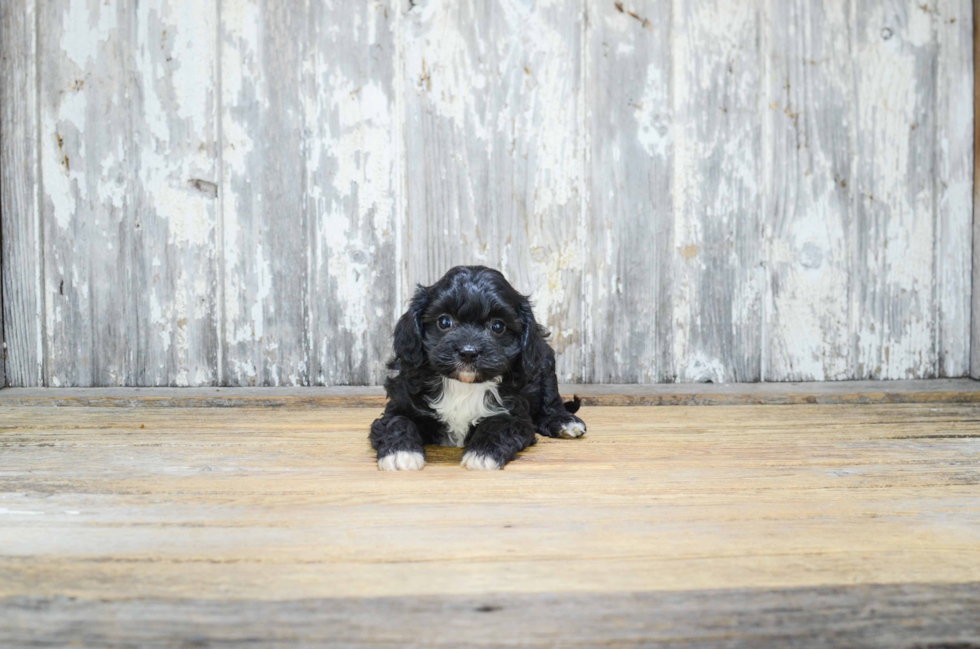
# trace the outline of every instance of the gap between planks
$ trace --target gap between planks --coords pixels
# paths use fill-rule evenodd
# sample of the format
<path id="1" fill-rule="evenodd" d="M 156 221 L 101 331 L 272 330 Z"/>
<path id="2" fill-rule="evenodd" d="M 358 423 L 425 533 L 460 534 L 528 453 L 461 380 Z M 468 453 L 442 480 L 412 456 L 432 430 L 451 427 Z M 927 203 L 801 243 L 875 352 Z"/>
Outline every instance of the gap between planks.
<path id="1" fill-rule="evenodd" d="M 980 403 L 980 382 L 969 379 L 934 379 L 930 380 L 719 384 L 579 385 L 564 384 L 559 387 L 566 399 L 578 394 L 586 406 L 741 405 L 928 403 Z M 279 407 L 302 408 L 337 407 L 383 407 L 385 400 L 383 388 L 376 386 L 335 386 L 331 387 L 233 388 L 0 388 L 0 406 L 187 407 Z"/>

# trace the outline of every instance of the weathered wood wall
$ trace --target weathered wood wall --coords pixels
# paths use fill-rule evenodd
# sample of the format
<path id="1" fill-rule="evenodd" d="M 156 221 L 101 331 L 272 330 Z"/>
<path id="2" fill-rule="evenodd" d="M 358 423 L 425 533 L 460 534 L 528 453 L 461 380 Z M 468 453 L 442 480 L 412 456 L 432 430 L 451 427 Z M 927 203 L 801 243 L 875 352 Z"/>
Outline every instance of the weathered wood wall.
<path id="1" fill-rule="evenodd" d="M 416 282 L 429 283 L 457 262 L 494 265 L 532 297 L 554 335 L 562 380 L 600 382 L 822 380 L 964 376 L 970 373 L 973 149 L 973 0 L 303 0 L 4 0 L 1 6 L 3 325 L 9 385 L 253 385 L 370 384 L 382 380 L 390 330 Z"/>
<path id="2" fill-rule="evenodd" d="M 973 231 L 972 316 L 971 339 L 971 377 L 980 380 L 980 129 L 976 126 L 980 112 L 980 66 L 975 63 L 980 60 L 980 0 L 973 0 L 974 24 L 973 38 L 974 46 L 974 161 L 974 224 Z"/>

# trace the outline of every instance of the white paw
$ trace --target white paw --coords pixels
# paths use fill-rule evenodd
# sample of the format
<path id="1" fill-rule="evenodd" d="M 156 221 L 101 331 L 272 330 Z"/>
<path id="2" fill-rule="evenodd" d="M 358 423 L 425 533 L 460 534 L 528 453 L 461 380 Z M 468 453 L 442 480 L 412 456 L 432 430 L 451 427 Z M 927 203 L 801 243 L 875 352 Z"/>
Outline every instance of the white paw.
<path id="1" fill-rule="evenodd" d="M 586 433 L 586 428 L 585 424 L 579 421 L 571 421 L 562 425 L 562 426 L 559 432 L 560 437 L 569 439 L 580 437 Z"/>
<path id="2" fill-rule="evenodd" d="M 423 454 L 418 452 L 404 451 L 396 451 L 378 460 L 378 465 L 380 470 L 389 471 L 414 471 L 421 470 L 426 464 Z"/>
<path id="3" fill-rule="evenodd" d="M 502 468 L 500 464 L 490 456 L 473 452 L 465 452 L 460 465 L 467 469 L 474 470 L 497 470 Z"/>

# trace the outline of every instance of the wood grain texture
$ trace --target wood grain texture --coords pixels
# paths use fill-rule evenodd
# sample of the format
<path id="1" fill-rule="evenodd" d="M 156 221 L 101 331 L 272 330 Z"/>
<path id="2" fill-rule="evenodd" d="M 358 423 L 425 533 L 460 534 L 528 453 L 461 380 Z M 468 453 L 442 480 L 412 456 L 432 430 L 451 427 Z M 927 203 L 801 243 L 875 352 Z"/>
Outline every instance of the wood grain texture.
<path id="1" fill-rule="evenodd" d="M 308 65 L 305 34 L 310 26 L 304 3 L 266 3 L 255 0 L 223 0 L 221 7 L 222 139 L 222 202 L 224 303 L 222 383 L 229 385 L 307 384 L 311 348 L 306 336 L 310 305 L 310 213 L 307 209 L 304 68 Z"/>
<path id="2" fill-rule="evenodd" d="M 673 106 L 675 124 L 673 173 L 675 273 L 673 301 L 674 324 L 673 351 L 678 381 L 758 381 L 761 377 L 763 334 L 763 300 L 765 284 L 763 241 L 764 208 L 762 107 L 765 95 L 764 86 L 766 25 L 764 4 L 750 0 L 691 3 L 674 0 L 672 16 Z"/>
<path id="3" fill-rule="evenodd" d="M 804 1 L 774 4 L 774 22 L 787 28 L 773 31 L 771 93 L 773 201 L 770 246 L 770 333 L 767 378 L 799 380 L 925 376 L 963 376 L 968 352 L 962 330 L 965 321 L 971 251 L 963 245 L 969 235 L 969 179 L 971 175 L 969 93 L 962 81 L 973 68 L 968 45 L 971 10 L 968 2 L 840 4 Z"/>
<path id="4" fill-rule="evenodd" d="M 671 3 L 665 0 L 643 2 L 589 3 L 586 95 L 590 97 L 591 155 L 591 213 L 587 232 L 589 261 L 586 282 L 586 308 L 590 318 L 586 380 L 598 383 L 637 382 L 671 382 L 677 377 L 674 365 L 674 272 L 675 264 L 673 202 L 674 125 L 671 50 Z"/>
<path id="5" fill-rule="evenodd" d="M 90 4 L 66 1 L 40 3 L 41 117 L 41 167 L 43 175 L 43 207 L 46 385 L 205 385 L 215 382 L 215 192 L 217 173 L 214 161 L 215 3 L 183 0 L 136 3 L 121 1 Z"/>
<path id="6" fill-rule="evenodd" d="M 308 51 L 303 60 L 314 62 L 305 79 L 307 208 L 310 218 L 310 312 L 307 326 L 311 347 L 308 383 L 319 385 L 379 385 L 386 376 L 384 362 L 390 353 L 390 331 L 402 310 L 396 286 L 396 227 L 400 226 L 396 200 L 400 170 L 400 117 L 396 109 L 396 29 L 401 3 L 397 2 L 309 3 L 308 29 L 305 35 Z M 350 29 L 335 28 L 349 23 Z"/>
<path id="7" fill-rule="evenodd" d="M 974 647 L 980 640 L 980 583 L 954 584 L 853 585 L 791 589 L 743 589 L 714 591 L 590 594 L 494 594 L 464 596 L 266 601 L 165 600 L 107 601 L 45 597 L 12 597 L 0 601 L 0 643 L 27 647 L 70 646 L 99 647 L 130 645 L 161 647 L 200 645 L 225 648 L 257 643 L 265 647 L 318 647 L 342 642 L 344 647 L 405 646 L 469 647 L 592 647 L 871 647 Z"/>
<path id="8" fill-rule="evenodd" d="M 849 4 L 835 1 L 796 0 L 770 3 L 774 28 L 770 42 L 770 66 L 766 115 L 770 147 L 768 243 L 767 350 L 765 377 L 772 380 L 838 380 L 852 377 L 850 279 L 855 276 L 851 262 L 853 245 L 848 229 L 853 221 L 853 167 L 858 145 L 854 142 L 856 110 Z"/>
<path id="9" fill-rule="evenodd" d="M 583 46 L 581 5 L 577 3 L 480 0 L 453 2 L 437 1 L 415 3 L 402 19 L 404 77 L 406 210 L 401 252 L 402 300 L 407 300 L 416 283 L 431 284 L 454 264 L 480 264 L 498 267 L 520 291 L 531 294 L 538 320 L 551 329 L 560 375 L 572 380 L 581 379 L 584 330 L 582 291 L 589 245 L 585 241 L 584 135 L 580 54 Z"/>
<path id="10" fill-rule="evenodd" d="M 498 0 L 268 3 L 262 0 L 111 0 L 107 2 L 12 0 L 4 5 L 3 136 L 3 322 L 9 384 L 59 386 L 364 385 L 382 382 L 391 328 L 417 282 L 431 283 L 455 263 L 496 265 L 536 302 L 539 319 L 552 329 L 560 380 L 577 382 L 768 381 L 928 378 L 980 375 L 980 302 L 970 272 L 980 235 L 971 236 L 971 136 L 974 118 L 971 0 L 739 0 L 735 2 Z"/>
<path id="11" fill-rule="evenodd" d="M 835 405 L 584 409 L 589 435 L 578 441 L 542 439 L 501 472 L 467 472 L 459 466 L 461 449 L 429 447 L 427 467 L 419 473 L 379 473 L 365 433 L 375 411 L 361 409 L 1 408 L 4 469 L 0 479 L 0 597 L 70 597 L 111 600 L 285 600 L 358 597 L 470 596 L 518 593 L 602 594 L 759 588 L 776 589 L 865 584 L 965 584 L 980 581 L 977 486 L 980 482 L 980 405 Z"/>
<path id="12" fill-rule="evenodd" d="M 396 173 L 393 82 L 395 12 L 387 4 L 362 2 L 265 4 L 246 0 L 226 0 L 222 6 L 222 27 L 224 215 L 224 383 L 231 385 L 367 384 L 382 381 L 395 305 L 394 196 Z M 339 23 L 349 23 L 352 29 L 338 29 Z"/>
<path id="13" fill-rule="evenodd" d="M 862 0 L 855 3 L 853 44 L 858 64 L 856 84 L 857 157 L 855 193 L 852 300 L 852 352 L 856 378 L 910 378 L 910 372 L 932 377 L 938 373 L 938 359 L 932 351 L 938 339 L 937 323 L 933 315 L 936 302 L 936 159 L 934 145 L 937 125 L 935 80 L 938 45 L 934 33 L 932 5 L 915 1 L 901 2 Z"/>
<path id="14" fill-rule="evenodd" d="M 0 254 L 2 282 L 0 286 L 3 354 L 4 385 L 36 386 L 44 384 L 42 378 L 44 357 L 41 314 L 40 275 L 40 217 L 38 201 L 39 182 L 37 146 L 36 16 L 34 0 L 13 0 L 0 4 Z"/>
<path id="15" fill-rule="evenodd" d="M 980 114 L 980 0 L 974 0 L 973 5 L 974 99 L 974 176 L 973 199 L 973 230 L 972 295 L 971 341 L 970 374 L 975 379 L 980 379 L 980 128 L 977 124 Z"/>
<path id="16" fill-rule="evenodd" d="M 937 229 L 934 251 L 936 267 L 936 296 L 935 300 L 937 375 L 942 377 L 963 376 L 969 374 L 970 338 L 963 333 L 963 324 L 971 320 L 970 305 L 972 295 L 971 275 L 974 250 L 966 242 L 972 240 L 972 187 L 974 156 L 972 148 L 974 124 L 970 83 L 963 82 L 974 75 L 974 61 L 970 51 L 973 40 L 972 27 L 974 16 L 971 0 L 937 0 L 933 5 L 933 27 L 938 48 L 936 83 L 936 130 L 934 143 L 937 168 L 935 172 Z"/>
<path id="17" fill-rule="evenodd" d="M 792 405 L 797 404 L 980 403 L 980 383 L 967 379 L 928 379 L 930 380 L 778 383 L 702 384 L 590 384 L 559 384 L 559 390 L 566 400 L 578 395 L 586 406 L 718 405 Z M 181 407 L 215 407 L 294 408 L 355 407 L 382 408 L 385 400 L 383 387 L 332 386 L 328 387 L 232 388 L 8 388 L 0 391 L 0 406 Z"/>
<path id="18" fill-rule="evenodd" d="M 6 374 L 6 348 L 4 344 L 3 328 L 2 289 L 2 281 L 3 277 L 2 264 L 0 264 L 0 390 L 7 385 Z M 0 168 L 0 174 L 2 174 L 2 168 Z"/>

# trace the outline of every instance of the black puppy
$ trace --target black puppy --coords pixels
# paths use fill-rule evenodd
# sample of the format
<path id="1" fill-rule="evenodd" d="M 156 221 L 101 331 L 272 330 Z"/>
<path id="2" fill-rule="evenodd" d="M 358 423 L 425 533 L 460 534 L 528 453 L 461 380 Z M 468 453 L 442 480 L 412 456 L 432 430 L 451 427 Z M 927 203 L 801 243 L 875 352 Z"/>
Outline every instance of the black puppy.
<path id="1" fill-rule="evenodd" d="M 563 403 L 558 392 L 554 352 L 546 341 L 548 332 L 536 322 L 528 299 L 516 291 L 498 271 L 480 266 L 456 266 L 431 287 L 418 287 L 408 310 L 397 322 L 394 332 L 394 354 L 387 367 L 396 373 L 385 381 L 388 402 L 384 414 L 371 425 L 370 437 L 381 470 L 419 470 L 425 466 L 425 444 L 466 447 L 461 465 L 469 469 L 499 469 L 536 440 L 535 432 L 551 437 L 576 438 L 586 433 L 586 425 L 575 415 L 581 400 Z"/>

